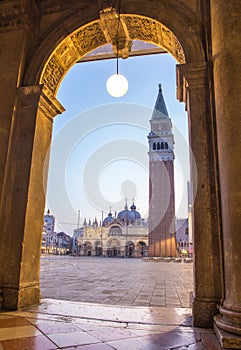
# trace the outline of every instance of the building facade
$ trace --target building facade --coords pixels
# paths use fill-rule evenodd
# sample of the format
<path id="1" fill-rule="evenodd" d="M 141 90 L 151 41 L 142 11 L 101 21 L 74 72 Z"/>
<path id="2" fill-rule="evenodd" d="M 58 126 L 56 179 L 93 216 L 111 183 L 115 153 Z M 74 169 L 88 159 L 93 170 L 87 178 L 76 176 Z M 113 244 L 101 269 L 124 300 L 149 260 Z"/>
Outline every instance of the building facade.
<path id="1" fill-rule="evenodd" d="M 58 232 L 60 233 L 55 232 L 55 216 L 51 214 L 49 208 L 47 212 L 44 216 L 44 221 L 42 235 L 41 253 L 44 254 L 51 254 L 62 255 L 69 254 L 71 250 L 72 244 L 72 240 L 70 236 L 63 232 Z"/>
<path id="2" fill-rule="evenodd" d="M 141 257 L 148 256 L 148 226 L 146 220 L 141 218 L 140 212 L 136 211 L 136 207 L 133 203 L 129 210 L 126 203 L 126 208 L 113 217 L 111 210 L 107 216 L 99 225 L 96 219 L 88 223 L 85 221 L 84 226 L 79 229 L 74 230 L 73 236 L 75 239 L 75 251 L 77 255 L 86 256 L 122 257 Z"/>
<path id="3" fill-rule="evenodd" d="M 148 136 L 149 142 L 149 220 L 149 256 L 155 256 L 172 257 L 177 255 L 175 233 L 175 209 L 174 186 L 174 138 L 172 132 L 172 124 L 168 114 L 162 91 L 161 85 L 159 85 L 159 90 L 151 121 L 150 119 L 151 130 Z"/>
<path id="4" fill-rule="evenodd" d="M 176 219 L 176 238 L 177 246 L 178 256 L 185 256 L 183 257 L 189 256 L 189 250 L 190 244 L 189 239 L 188 220 L 187 218 L 178 218 L 180 219 Z"/>
<path id="5" fill-rule="evenodd" d="M 48 209 L 46 214 L 44 216 L 44 221 L 42 234 L 42 238 L 41 253 L 44 254 L 54 254 L 56 253 L 57 245 L 57 234 L 54 229 L 55 229 L 55 219 L 54 215 L 50 214 L 50 210 Z"/>

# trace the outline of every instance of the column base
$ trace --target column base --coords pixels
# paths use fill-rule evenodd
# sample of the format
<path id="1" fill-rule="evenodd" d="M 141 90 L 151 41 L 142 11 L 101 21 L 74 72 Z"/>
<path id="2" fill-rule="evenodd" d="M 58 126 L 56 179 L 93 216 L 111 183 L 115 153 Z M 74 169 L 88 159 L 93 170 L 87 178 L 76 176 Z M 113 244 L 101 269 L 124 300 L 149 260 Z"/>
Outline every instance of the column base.
<path id="1" fill-rule="evenodd" d="M 220 315 L 219 315 L 215 318 L 215 322 L 219 329 L 221 329 L 229 333 L 241 336 L 241 310 L 232 310 L 223 306 L 220 306 L 219 309 Z"/>
<path id="2" fill-rule="evenodd" d="M 217 337 L 219 341 L 222 348 L 227 349 L 241 349 L 241 336 L 232 334 L 225 331 L 219 328 L 216 323 L 216 319 L 220 318 L 218 317 L 220 316 L 216 317 L 215 318 L 214 329 Z"/>
<path id="3" fill-rule="evenodd" d="M 192 306 L 193 322 L 193 326 L 195 327 L 208 328 L 212 328 L 213 326 L 213 317 L 218 313 L 217 306 L 217 301 L 205 299 L 206 300 L 198 300 L 194 299 Z"/>
<path id="4" fill-rule="evenodd" d="M 35 283 L 31 284 L 25 285 L 18 287 L 3 287 L 2 290 L 3 299 L 2 304 L 2 309 L 5 310 L 16 310 L 35 305 L 39 303 L 40 301 L 41 296 L 40 292 L 39 283 Z"/>

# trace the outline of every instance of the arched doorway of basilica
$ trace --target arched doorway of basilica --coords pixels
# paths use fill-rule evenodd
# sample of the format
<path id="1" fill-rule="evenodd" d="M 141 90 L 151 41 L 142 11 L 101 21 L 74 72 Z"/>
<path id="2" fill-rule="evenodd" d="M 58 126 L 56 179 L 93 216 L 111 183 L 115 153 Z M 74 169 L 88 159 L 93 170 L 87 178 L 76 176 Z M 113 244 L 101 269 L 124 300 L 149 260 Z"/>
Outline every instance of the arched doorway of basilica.
<path id="1" fill-rule="evenodd" d="M 135 253 L 135 246 L 133 242 L 132 241 L 128 241 L 126 244 L 125 250 L 126 252 L 126 256 L 129 257 L 133 257 Z"/>
<path id="2" fill-rule="evenodd" d="M 42 221 L 44 206 L 44 197 L 41 178 L 45 157 L 51 141 L 52 120 L 56 114 L 62 113 L 64 109 L 56 97 L 57 92 L 63 78 L 73 64 L 93 49 L 106 44 L 106 31 L 112 34 L 105 17 L 100 18 L 96 8 L 94 12 L 80 15 L 73 12 L 68 18 L 63 18 L 46 29 L 42 38 L 32 49 L 33 53 L 23 77 L 22 84 L 18 89 L 15 112 L 16 122 L 13 129 L 12 145 L 8 157 L 5 190 L 6 195 L 12 192 L 12 196 L 3 196 L 2 206 L 8 208 L 16 206 L 15 196 L 11 189 L 20 181 L 25 185 L 19 201 L 19 210 L 16 219 L 19 223 L 19 236 L 15 251 L 14 265 L 3 264 L 2 270 L 8 271 L 18 266 L 17 272 L 6 277 L 6 272 L 1 279 L 4 298 L 3 304 L 6 309 L 19 308 L 38 303 L 40 297 L 39 282 L 40 238 L 42 231 Z M 159 11 L 144 6 L 145 1 L 138 1 L 136 5 L 125 3 L 121 17 L 121 22 L 125 32 L 125 44 L 121 53 L 123 57 L 128 49 L 128 40 L 136 39 L 154 43 L 173 55 L 177 61 L 177 93 L 179 101 L 185 101 L 190 123 L 190 144 L 195 157 L 199 179 L 196 190 L 196 200 L 193 208 L 196 263 L 195 264 L 195 285 L 193 309 L 194 323 L 200 326 L 211 326 L 213 315 L 217 312 L 216 305 L 221 299 L 219 241 L 219 234 L 216 220 L 218 215 L 215 164 L 215 141 L 213 137 L 213 123 L 209 97 L 211 88 L 209 82 L 210 78 L 200 34 L 201 30 L 195 15 L 182 6 L 176 1 L 172 1 L 169 5 L 162 3 Z M 22 163 L 17 150 L 19 142 L 23 142 L 26 165 L 21 173 Z M 5 215 L 2 225 L 5 229 L 12 226 L 12 215 Z M 2 260 L 12 247 L 12 241 L 6 240 Z M 21 138 L 25 131 L 27 124 L 30 137 L 24 142 Z M 31 218 L 36 217 L 33 227 Z M 110 247 L 114 253 L 116 248 Z M 197 137 L 201 131 L 202 137 Z M 34 258 L 34 264 L 29 262 Z"/>
<path id="3" fill-rule="evenodd" d="M 136 247 L 136 252 L 138 256 L 140 256 L 144 257 L 148 255 L 147 247 L 145 242 L 142 241 L 138 242 L 138 243 Z"/>
<path id="4" fill-rule="evenodd" d="M 110 257 L 116 257 L 121 255 L 121 246 L 120 241 L 116 238 L 110 238 L 107 243 L 107 256 Z"/>
<path id="5" fill-rule="evenodd" d="M 102 247 L 100 239 L 99 241 L 98 239 L 95 243 L 95 256 L 101 256 L 102 254 Z"/>
<path id="6" fill-rule="evenodd" d="M 91 256 L 92 254 L 93 248 L 91 242 L 86 241 L 83 246 L 83 255 L 86 256 Z"/>

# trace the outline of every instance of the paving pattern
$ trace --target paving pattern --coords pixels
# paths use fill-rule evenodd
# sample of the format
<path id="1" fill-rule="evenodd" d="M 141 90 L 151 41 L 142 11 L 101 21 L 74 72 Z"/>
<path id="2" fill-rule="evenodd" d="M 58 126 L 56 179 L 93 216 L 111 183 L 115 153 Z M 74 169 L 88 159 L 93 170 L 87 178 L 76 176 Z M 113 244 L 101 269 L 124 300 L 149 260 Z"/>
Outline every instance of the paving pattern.
<path id="1" fill-rule="evenodd" d="M 81 303 L 49 299 L 44 299 L 40 305 L 29 309 L 15 312 L 0 312 L 0 350 L 55 350 L 59 349 L 72 350 L 195 350 L 222 350 L 212 330 L 199 329 L 191 327 L 190 320 L 190 309 L 184 308 L 119 306 L 88 303 Z"/>
<path id="2" fill-rule="evenodd" d="M 40 280 L 42 297 L 72 301 L 94 303 L 111 305 L 144 306 L 190 307 L 190 293 L 193 289 L 193 263 L 159 262 L 150 261 L 145 262 L 140 259 L 116 258 L 88 257 L 54 256 L 42 256 L 41 261 L 41 278 Z"/>
<path id="3" fill-rule="evenodd" d="M 13 312 L 0 312 L 0 350 L 55 350 L 59 349 L 74 350 L 222 350 L 212 330 L 199 329 L 191 327 L 191 311 L 189 307 L 189 294 L 192 289 L 192 264 L 157 262 L 145 262 L 135 259 L 84 258 L 59 256 L 42 256 L 41 261 L 41 290 L 44 298 L 39 305 L 24 310 Z"/>

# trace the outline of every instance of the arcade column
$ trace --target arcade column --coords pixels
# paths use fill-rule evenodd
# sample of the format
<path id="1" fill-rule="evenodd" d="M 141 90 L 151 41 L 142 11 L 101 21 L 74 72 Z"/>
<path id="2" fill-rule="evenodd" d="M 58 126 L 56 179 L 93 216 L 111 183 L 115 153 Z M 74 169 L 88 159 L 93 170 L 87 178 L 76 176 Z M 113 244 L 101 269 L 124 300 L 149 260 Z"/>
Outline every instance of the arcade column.
<path id="1" fill-rule="evenodd" d="M 241 34 L 241 4 L 240 0 L 233 0 L 229 1 L 223 0 L 211 0 L 212 49 L 216 115 L 217 123 L 217 132 L 220 178 L 221 199 L 222 213 L 224 263 L 225 291 L 224 300 L 219 309 L 220 315 L 215 319 L 216 331 L 223 347 L 228 349 L 235 348 L 241 348 L 241 275 L 240 271 L 241 261 L 241 163 L 240 159 L 241 151 L 241 85 L 240 81 L 241 63 L 241 46 L 240 42 Z"/>
<path id="2" fill-rule="evenodd" d="M 63 112 L 63 107 L 55 100 L 50 101 L 42 91 L 42 86 L 25 86 L 18 88 L 9 140 L 0 211 L 0 230 L 1 234 L 0 245 L 0 255 L 1 259 L 0 270 L 0 288 L 3 300 L 3 308 L 8 310 L 21 308 L 38 303 L 40 296 L 39 284 L 40 256 L 45 198 L 44 169 L 48 168 L 48 151 L 50 147 L 53 117 L 57 114 Z"/>
<path id="3" fill-rule="evenodd" d="M 213 321 L 213 317 L 217 312 L 216 304 L 218 303 L 221 297 L 220 255 L 219 240 L 218 210 L 217 203 L 215 163 L 215 146 L 213 138 L 212 117 L 209 104 L 209 90 L 207 62 L 198 64 L 192 63 L 177 65 L 177 89 L 178 99 L 186 103 L 186 108 L 188 116 L 190 151 L 191 183 L 192 196 L 194 201 L 193 206 L 192 223 L 194 246 L 194 284 L 193 307 L 193 325 L 199 327 L 212 327 Z"/>

